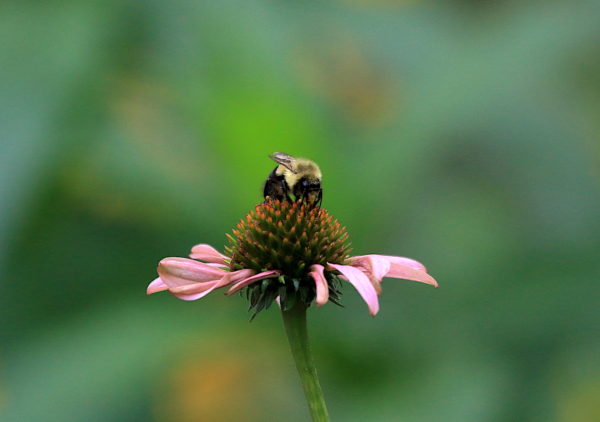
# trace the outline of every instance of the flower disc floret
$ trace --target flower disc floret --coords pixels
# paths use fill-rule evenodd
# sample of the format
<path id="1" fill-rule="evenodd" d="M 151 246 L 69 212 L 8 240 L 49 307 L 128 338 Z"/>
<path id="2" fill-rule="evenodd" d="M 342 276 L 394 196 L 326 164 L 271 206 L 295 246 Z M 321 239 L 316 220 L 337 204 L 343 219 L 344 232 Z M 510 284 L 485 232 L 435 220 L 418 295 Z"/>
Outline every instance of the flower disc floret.
<path id="1" fill-rule="evenodd" d="M 300 299 L 308 306 L 324 288 L 330 300 L 336 302 L 339 296 L 339 277 L 331 273 L 325 280 L 327 284 L 318 291 L 314 279 L 314 265 L 325 267 L 330 263 L 346 264 L 349 260 L 350 246 L 346 229 L 323 208 L 312 206 L 303 202 L 275 201 L 259 204 L 243 219 L 238 223 L 232 235 L 228 235 L 229 245 L 225 249 L 230 258 L 230 270 L 252 269 L 258 273 L 274 270 L 281 272 L 278 276 L 250 285 L 246 291 L 251 307 L 257 312 L 268 307 L 278 296 L 281 307 L 287 309 Z"/>
<path id="2" fill-rule="evenodd" d="M 325 266 L 329 263 L 344 264 L 349 258 L 350 248 L 346 229 L 323 208 L 313 207 L 302 202 L 270 201 L 258 205 L 243 219 L 238 223 L 232 235 L 227 235 L 231 246 L 224 248 L 231 258 L 230 267 L 232 271 L 247 268 L 260 272 L 276 269 L 288 277 L 299 278 L 307 276 L 312 265 L 317 264 Z"/>

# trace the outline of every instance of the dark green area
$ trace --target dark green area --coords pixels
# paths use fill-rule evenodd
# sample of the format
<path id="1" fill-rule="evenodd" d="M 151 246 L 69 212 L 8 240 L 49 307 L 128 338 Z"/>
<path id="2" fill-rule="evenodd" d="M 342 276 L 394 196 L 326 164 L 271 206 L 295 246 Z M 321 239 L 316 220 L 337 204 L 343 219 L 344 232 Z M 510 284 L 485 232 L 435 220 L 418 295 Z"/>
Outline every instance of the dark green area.
<path id="1" fill-rule="evenodd" d="M 249 324 L 246 299 L 215 292 L 197 302 L 183 302 L 166 293 L 144 295 L 160 258 L 186 255 L 195 243 L 208 243 L 222 250 L 234 225 L 261 200 L 262 184 L 274 165 L 267 155 L 279 151 L 315 160 L 323 172 L 323 207 L 346 227 L 356 255 L 374 253 L 408 256 L 424 263 L 441 288 L 396 279 L 384 279 L 380 313 L 373 319 L 354 289 L 344 282 L 344 309 L 331 304 L 309 310 L 309 331 L 332 421 L 510 422 L 515 421 L 584 422 L 600 419 L 600 311 L 600 38 L 598 1 L 425 1 L 357 0 L 277 2 L 259 1 L 8 1 L 0 5 L 0 410 L 0 419 L 13 422 L 198 421 L 308 421 L 277 307 L 273 306 Z"/>

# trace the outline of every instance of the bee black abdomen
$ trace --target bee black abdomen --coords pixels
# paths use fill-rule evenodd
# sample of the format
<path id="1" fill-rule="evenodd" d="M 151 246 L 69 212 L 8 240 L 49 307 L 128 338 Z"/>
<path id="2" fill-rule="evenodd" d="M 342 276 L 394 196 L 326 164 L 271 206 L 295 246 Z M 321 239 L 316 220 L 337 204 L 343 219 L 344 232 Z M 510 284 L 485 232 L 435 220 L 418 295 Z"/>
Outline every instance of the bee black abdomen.
<path id="1" fill-rule="evenodd" d="M 277 166 L 269 175 L 265 183 L 263 194 L 264 198 L 270 197 L 271 199 L 283 201 L 289 198 L 287 186 L 283 175 L 276 175 Z"/>

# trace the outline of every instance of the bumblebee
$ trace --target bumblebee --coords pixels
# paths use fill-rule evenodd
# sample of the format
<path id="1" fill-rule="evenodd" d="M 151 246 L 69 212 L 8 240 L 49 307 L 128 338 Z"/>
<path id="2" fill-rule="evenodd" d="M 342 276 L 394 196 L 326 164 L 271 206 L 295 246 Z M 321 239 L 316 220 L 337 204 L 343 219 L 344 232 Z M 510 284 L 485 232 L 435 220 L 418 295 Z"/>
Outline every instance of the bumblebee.
<path id="1" fill-rule="evenodd" d="M 320 206 L 322 199 L 322 189 L 321 185 L 322 175 L 318 165 L 312 161 L 304 158 L 297 158 L 284 153 L 276 152 L 268 156 L 279 164 L 270 173 L 265 183 L 264 190 L 264 197 L 278 200 L 299 201 L 303 201 L 316 206 Z"/>

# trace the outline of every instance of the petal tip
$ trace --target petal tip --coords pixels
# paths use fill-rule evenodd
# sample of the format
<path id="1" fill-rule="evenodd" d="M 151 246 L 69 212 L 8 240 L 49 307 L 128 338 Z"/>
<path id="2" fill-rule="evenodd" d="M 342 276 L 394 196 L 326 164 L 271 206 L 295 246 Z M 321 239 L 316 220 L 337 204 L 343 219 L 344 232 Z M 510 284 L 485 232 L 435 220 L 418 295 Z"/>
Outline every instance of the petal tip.
<path id="1" fill-rule="evenodd" d="M 160 277 L 159 277 L 154 280 L 147 286 L 146 293 L 148 295 L 162 291 L 167 290 L 168 288 L 161 279 Z"/>

